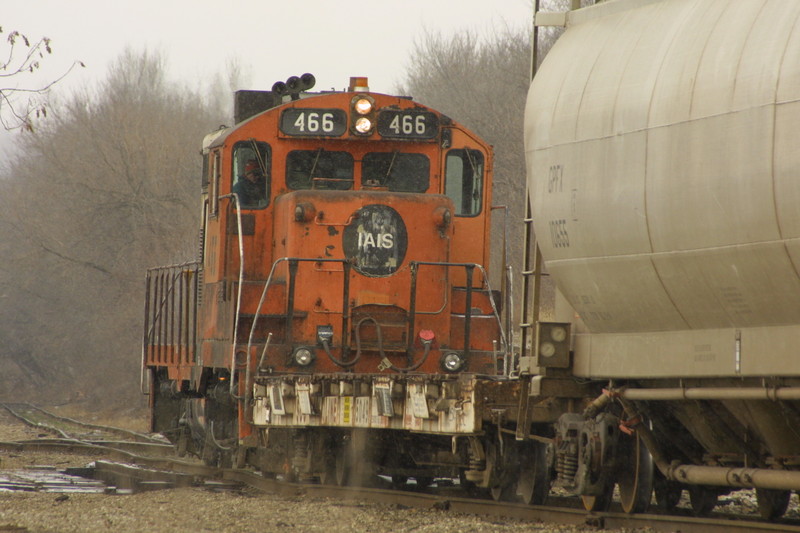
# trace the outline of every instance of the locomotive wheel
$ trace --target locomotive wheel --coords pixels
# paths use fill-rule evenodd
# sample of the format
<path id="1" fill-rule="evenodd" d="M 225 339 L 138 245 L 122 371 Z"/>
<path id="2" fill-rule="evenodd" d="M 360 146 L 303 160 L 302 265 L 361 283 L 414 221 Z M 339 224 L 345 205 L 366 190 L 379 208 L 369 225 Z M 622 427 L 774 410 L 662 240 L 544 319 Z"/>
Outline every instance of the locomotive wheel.
<path id="1" fill-rule="evenodd" d="M 325 461 L 324 468 L 320 475 L 320 483 L 324 485 L 339 485 L 339 476 L 337 476 L 337 458 L 339 454 L 339 446 L 331 449 Z"/>
<path id="2" fill-rule="evenodd" d="M 391 484 L 394 489 L 402 490 L 402 489 L 406 488 L 407 483 L 408 479 L 408 476 L 393 474 L 391 477 Z"/>
<path id="3" fill-rule="evenodd" d="M 210 430 L 206 430 L 204 442 L 201 454 L 201 459 L 205 465 L 215 467 L 219 466 L 220 460 L 220 453 L 214 443 L 213 437 Z"/>
<path id="4" fill-rule="evenodd" d="M 486 455 L 487 470 L 490 474 L 489 491 L 492 497 L 496 501 L 512 501 L 516 494 L 516 484 L 517 480 L 516 473 L 512 467 L 515 450 L 510 443 L 506 442 L 505 450 L 505 454 L 501 456 L 499 444 L 490 441 L 487 446 Z"/>
<path id="5" fill-rule="evenodd" d="M 415 476 L 414 478 L 416 482 L 416 488 L 419 490 L 423 490 L 429 487 L 433 482 L 434 478 L 427 476 Z"/>
<path id="6" fill-rule="evenodd" d="M 520 461 L 519 476 L 517 484 L 517 493 L 526 504 L 540 505 L 544 504 L 549 493 L 550 484 L 549 481 L 549 474 L 547 466 L 547 449 L 545 445 L 541 443 L 535 442 L 527 446 L 522 450 Z"/>
<path id="7" fill-rule="evenodd" d="M 630 449 L 629 460 L 625 462 L 619 470 L 617 479 L 620 495 L 620 500 L 623 510 L 627 513 L 641 513 L 646 511 L 651 500 L 653 485 L 653 461 L 649 452 L 638 437 L 634 437 L 635 442 L 630 443 Z"/>
<path id="8" fill-rule="evenodd" d="M 372 484 L 375 472 L 375 467 L 371 452 L 368 448 L 368 434 L 364 431 L 354 430 L 344 441 L 336 446 L 333 464 L 329 466 L 323 474 L 322 479 L 322 484 L 329 484 L 334 483 L 339 486 L 368 486 Z"/>
<path id="9" fill-rule="evenodd" d="M 709 515 L 716 505 L 718 500 L 718 492 L 715 490 L 707 487 L 696 485 L 691 485 L 689 488 L 689 493 L 692 510 L 692 514 L 696 516 L 705 516 Z"/>
<path id="10" fill-rule="evenodd" d="M 248 449 L 243 446 L 237 446 L 233 453 L 233 466 L 238 469 L 241 469 L 245 467 L 247 463 L 247 459 Z"/>
<path id="11" fill-rule="evenodd" d="M 342 486 L 348 485 L 350 478 L 349 474 L 350 467 L 347 455 L 347 450 L 346 446 L 342 445 L 337 447 L 333 468 L 333 481 L 335 485 Z"/>
<path id="12" fill-rule="evenodd" d="M 759 510 L 761 517 L 767 520 L 775 520 L 783 516 L 787 509 L 792 491 L 761 489 L 756 489 L 757 501 Z"/>
<path id="13" fill-rule="evenodd" d="M 185 457 L 188 452 L 189 440 L 191 437 L 187 428 L 182 425 L 178 430 L 177 439 L 175 445 L 176 455 L 179 457 Z"/>

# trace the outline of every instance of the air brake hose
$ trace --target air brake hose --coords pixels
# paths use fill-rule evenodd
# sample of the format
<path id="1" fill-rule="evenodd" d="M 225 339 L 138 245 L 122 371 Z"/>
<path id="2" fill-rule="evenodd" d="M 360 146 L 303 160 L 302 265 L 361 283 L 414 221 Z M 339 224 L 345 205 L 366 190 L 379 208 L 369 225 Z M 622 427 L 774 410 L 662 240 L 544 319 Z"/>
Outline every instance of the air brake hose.
<path id="1" fill-rule="evenodd" d="M 355 327 L 356 355 L 351 361 L 344 361 L 337 358 L 331 352 L 327 339 L 322 341 L 323 347 L 329 358 L 337 365 L 343 367 L 350 367 L 356 364 L 360 359 L 362 354 L 361 350 L 360 335 L 360 326 L 366 321 L 370 321 L 374 322 L 376 326 L 379 348 L 382 355 L 382 339 L 380 326 L 374 318 L 370 317 L 365 317 L 358 322 Z"/>
<path id="2" fill-rule="evenodd" d="M 382 333 L 380 325 L 373 317 L 365 317 L 356 323 L 355 330 L 356 355 L 351 361 L 344 361 L 337 358 L 332 354 L 327 340 L 322 341 L 323 348 L 330 359 L 339 366 L 344 367 L 351 367 L 359 361 L 362 355 L 360 333 L 360 329 L 363 323 L 367 321 L 372 321 L 375 325 L 378 344 L 378 349 L 382 360 L 388 360 L 383 349 Z M 424 364 L 427 359 L 430 352 L 431 341 L 423 341 L 424 351 L 423 355 L 417 363 L 403 368 L 391 364 L 387 367 L 397 372 L 409 372 L 417 369 Z"/>

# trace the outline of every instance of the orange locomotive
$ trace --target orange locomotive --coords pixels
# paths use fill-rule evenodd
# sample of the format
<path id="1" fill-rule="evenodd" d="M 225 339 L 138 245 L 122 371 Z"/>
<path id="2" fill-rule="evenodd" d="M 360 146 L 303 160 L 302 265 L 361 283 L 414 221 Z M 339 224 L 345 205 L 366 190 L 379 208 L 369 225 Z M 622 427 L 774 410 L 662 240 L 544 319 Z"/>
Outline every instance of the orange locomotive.
<path id="1" fill-rule="evenodd" d="M 210 462 L 250 463 L 266 473 L 347 481 L 381 472 L 401 481 L 411 476 L 420 484 L 440 475 L 459 476 L 486 487 L 493 483 L 485 465 L 492 446 L 501 425 L 490 417 L 494 405 L 516 404 L 518 381 L 506 377 L 508 345 L 499 314 L 499 296 L 490 289 L 484 267 L 489 261 L 492 149 L 472 132 L 441 114 L 407 98 L 371 93 L 364 78 L 352 78 L 348 91 L 309 93 L 314 77 L 308 74 L 275 84 L 271 92 L 237 92 L 237 125 L 208 135 L 204 143 L 202 244 L 200 261 L 148 271 L 143 359 L 144 385 L 150 395 L 153 430 L 165 433 L 183 450 L 194 452 Z"/>

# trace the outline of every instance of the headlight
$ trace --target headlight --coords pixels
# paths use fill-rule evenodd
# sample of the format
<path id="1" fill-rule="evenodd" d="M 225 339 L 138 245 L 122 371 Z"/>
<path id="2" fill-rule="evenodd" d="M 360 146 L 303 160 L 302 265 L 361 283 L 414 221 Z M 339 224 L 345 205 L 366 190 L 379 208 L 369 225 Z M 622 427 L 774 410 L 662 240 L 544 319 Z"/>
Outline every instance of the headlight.
<path id="1" fill-rule="evenodd" d="M 556 351 L 555 347 L 552 343 L 548 342 L 543 342 L 540 346 L 540 355 L 544 357 L 552 357 Z"/>
<path id="2" fill-rule="evenodd" d="M 365 98 L 359 98 L 354 105 L 354 108 L 357 113 L 361 115 L 365 115 L 371 112 L 373 108 L 373 105 L 371 101 Z"/>
<path id="3" fill-rule="evenodd" d="M 445 207 L 440 207 L 434 211 L 433 216 L 434 222 L 436 226 L 445 229 L 450 225 L 452 217 L 451 213 L 449 209 Z"/>
<path id="4" fill-rule="evenodd" d="M 441 363 L 443 368 L 449 372 L 457 372 L 463 367 L 464 363 L 464 359 L 457 353 L 452 352 L 445 354 L 442 358 Z"/>
<path id="5" fill-rule="evenodd" d="M 314 361 L 315 357 L 314 353 L 310 349 L 305 347 L 301 347 L 296 350 L 293 357 L 296 364 L 303 366 L 308 366 Z"/>
<path id="6" fill-rule="evenodd" d="M 315 207 L 309 203 L 298 203 L 295 208 L 294 217 L 296 222 L 307 222 L 311 221 L 315 217 L 316 213 Z"/>
<path id="7" fill-rule="evenodd" d="M 355 128 L 358 133 L 364 134 L 369 133 L 372 128 L 372 123 L 367 117 L 361 117 L 356 120 L 355 124 Z"/>

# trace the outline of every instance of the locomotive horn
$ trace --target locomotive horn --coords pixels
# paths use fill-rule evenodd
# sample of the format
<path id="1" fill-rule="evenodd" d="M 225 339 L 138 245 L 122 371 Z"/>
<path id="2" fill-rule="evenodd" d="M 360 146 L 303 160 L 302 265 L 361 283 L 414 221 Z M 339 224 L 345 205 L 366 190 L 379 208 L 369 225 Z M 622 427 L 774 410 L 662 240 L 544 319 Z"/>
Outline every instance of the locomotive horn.
<path id="1" fill-rule="evenodd" d="M 316 80 L 314 75 L 310 73 L 305 73 L 300 76 L 301 85 L 303 90 L 309 90 L 315 86 Z"/>
<path id="2" fill-rule="evenodd" d="M 287 94 L 287 84 L 281 81 L 278 81 L 273 84 L 272 88 L 272 92 L 278 95 L 282 95 Z"/>
<path id="3" fill-rule="evenodd" d="M 302 89 L 299 76 L 292 76 L 286 80 L 286 85 L 288 92 L 292 94 L 300 92 Z"/>

